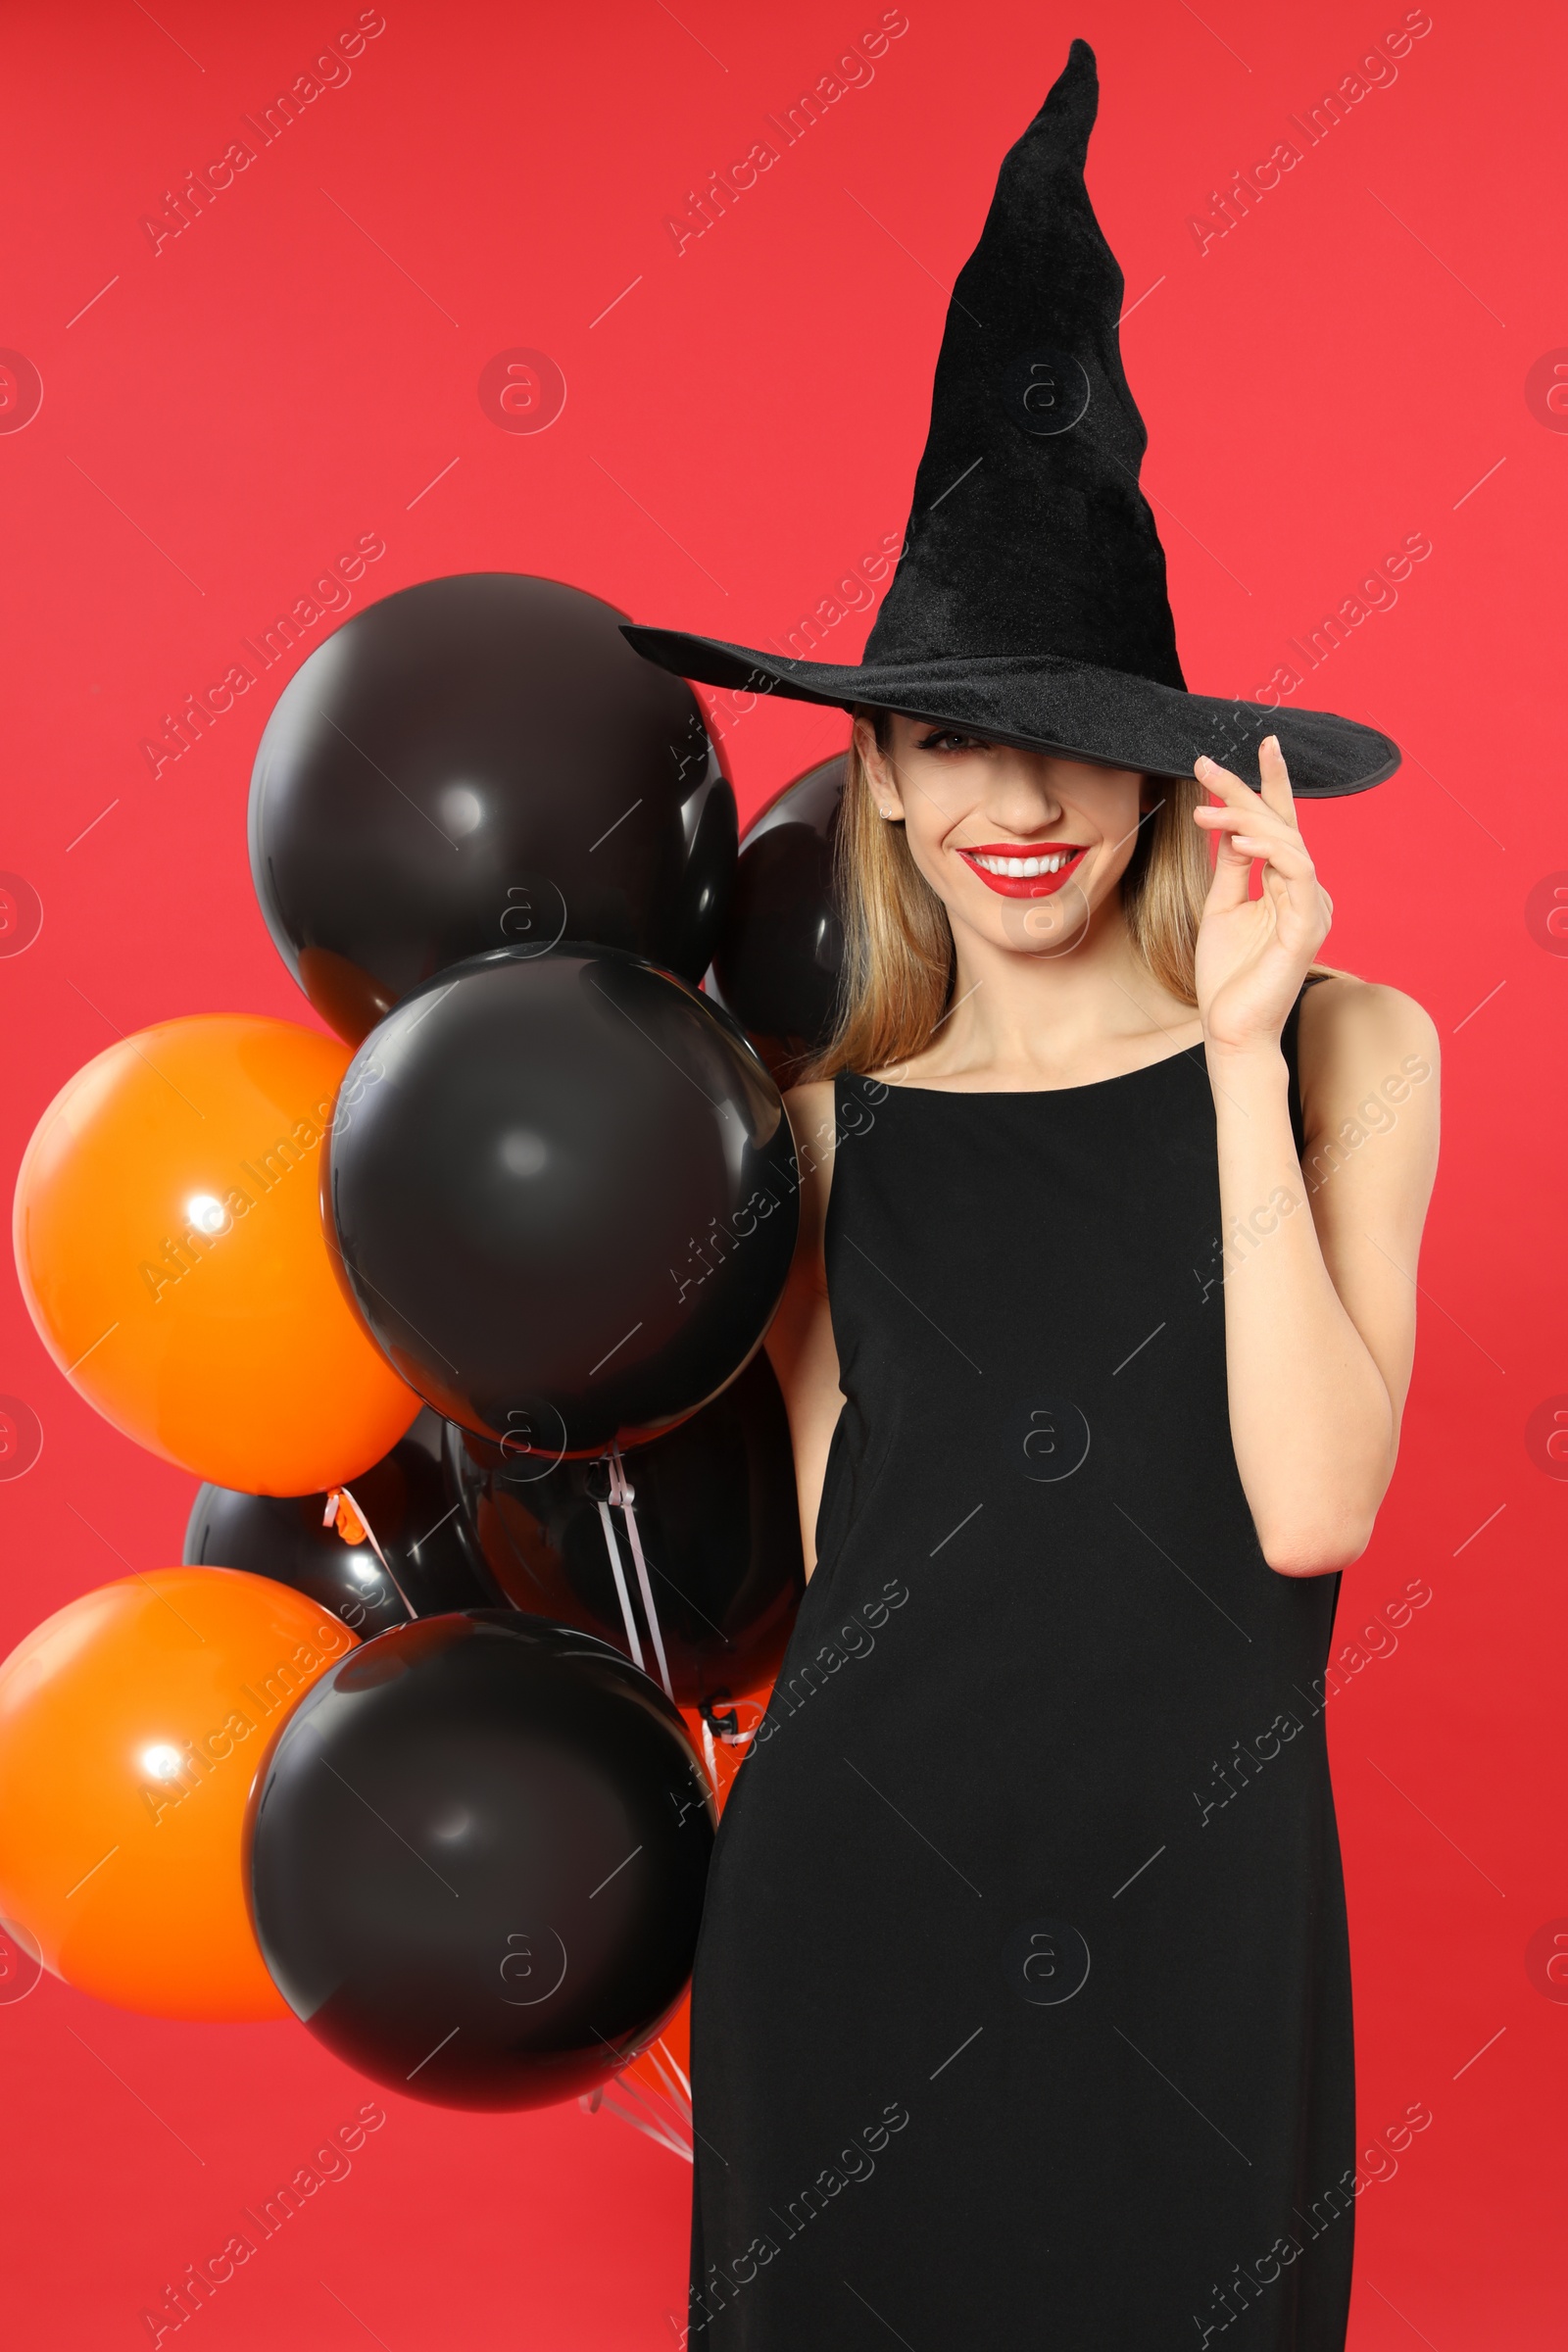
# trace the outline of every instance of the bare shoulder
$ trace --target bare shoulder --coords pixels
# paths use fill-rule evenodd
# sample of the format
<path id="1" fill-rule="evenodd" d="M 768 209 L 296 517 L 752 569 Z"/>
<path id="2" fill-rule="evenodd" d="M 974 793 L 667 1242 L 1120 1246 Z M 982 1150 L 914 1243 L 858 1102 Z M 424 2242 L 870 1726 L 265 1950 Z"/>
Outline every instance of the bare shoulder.
<path id="1" fill-rule="evenodd" d="M 1404 1199 L 1412 1214 L 1423 1215 L 1435 1176 L 1439 1138 L 1440 1043 L 1436 1026 L 1423 1006 L 1401 990 L 1338 973 L 1306 991 L 1299 1015 L 1298 1058 L 1306 1167 L 1320 1183 L 1325 1170 L 1352 1162 L 1358 1172 L 1353 1185 L 1334 1187 L 1334 1200 L 1350 1215 L 1352 1199 L 1369 1188 Z M 1374 1152 L 1361 1150 L 1373 1136 L 1383 1139 Z"/>
<path id="2" fill-rule="evenodd" d="M 804 1178 L 813 1171 L 807 1166 L 808 1154 L 813 1168 L 824 1165 L 830 1175 L 835 1136 L 834 1081 L 830 1079 L 803 1083 L 787 1090 L 784 1100 Z"/>
<path id="3" fill-rule="evenodd" d="M 1424 1087 L 1437 1076 L 1440 1059 L 1439 1035 L 1431 1016 L 1414 999 L 1396 988 L 1339 972 L 1309 988 L 1302 999 L 1298 1034 L 1298 1056 L 1303 1109 L 1311 1125 L 1313 1107 L 1337 1108 L 1347 1098 L 1406 1083 Z"/>
<path id="4" fill-rule="evenodd" d="M 834 1080 L 822 1079 L 796 1085 L 787 1091 L 784 1098 L 795 1131 L 799 1134 L 803 1122 L 810 1126 L 825 1118 L 831 1125 L 834 1103 Z"/>
<path id="5" fill-rule="evenodd" d="M 834 1082 L 830 1079 L 803 1083 L 792 1088 L 783 1096 L 793 1137 L 800 1187 L 801 1223 L 796 1267 L 809 1269 L 819 1286 L 825 1283 L 822 1247 L 832 1177 L 836 1132 Z"/>

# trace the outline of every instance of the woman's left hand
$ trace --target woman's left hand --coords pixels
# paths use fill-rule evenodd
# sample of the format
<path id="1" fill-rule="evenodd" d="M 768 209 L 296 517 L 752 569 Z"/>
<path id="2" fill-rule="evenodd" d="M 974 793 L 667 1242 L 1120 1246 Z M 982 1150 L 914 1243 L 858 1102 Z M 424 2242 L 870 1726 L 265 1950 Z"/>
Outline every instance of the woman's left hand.
<path id="1" fill-rule="evenodd" d="M 1331 926 L 1332 903 L 1320 884 L 1297 822 L 1287 766 L 1276 737 L 1269 736 L 1259 748 L 1261 797 L 1231 772 L 1202 757 L 1194 771 L 1219 804 L 1196 808 L 1195 822 L 1217 837 L 1214 875 L 1204 906 L 1196 947 L 1196 988 L 1206 1044 L 1228 1054 L 1277 1046 L 1285 1020 Z M 1255 901 L 1248 896 L 1252 862 L 1262 862 L 1262 893 Z"/>

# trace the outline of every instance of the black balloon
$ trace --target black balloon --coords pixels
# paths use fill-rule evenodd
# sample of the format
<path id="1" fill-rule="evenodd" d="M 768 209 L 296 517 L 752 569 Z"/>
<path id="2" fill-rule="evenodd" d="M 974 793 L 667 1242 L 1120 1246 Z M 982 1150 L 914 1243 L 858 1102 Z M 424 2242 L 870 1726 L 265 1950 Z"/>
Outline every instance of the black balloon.
<path id="1" fill-rule="evenodd" d="M 275 1498 L 202 1485 L 189 1515 L 182 1553 L 183 1563 L 226 1567 L 284 1582 L 331 1610 L 364 1640 L 416 1617 L 493 1604 L 500 1596 L 468 1536 L 456 1485 L 448 1482 L 442 1419 L 426 1407 L 388 1455 L 354 1481 L 350 1495 L 355 1511 L 375 1540 L 351 1544 L 326 1518 L 326 1494 Z"/>
<path id="2" fill-rule="evenodd" d="M 612 950 L 564 946 L 538 957 L 502 951 L 450 972 L 400 1005 L 361 1048 L 341 1086 L 321 1177 L 345 1278 L 364 1320 L 401 1375 L 444 1417 L 543 1464 L 654 1436 L 710 1400 L 748 1359 L 769 1320 L 788 1271 L 799 1217 L 791 1133 L 776 1087 L 732 1023 L 685 982 Z"/>
<path id="3" fill-rule="evenodd" d="M 734 1014 L 780 1084 L 790 1084 L 801 1065 L 827 1044 L 833 1028 L 843 957 L 843 932 L 834 884 L 835 842 L 847 759 L 843 754 L 809 770 L 767 804 L 742 838 L 733 890 L 713 954 L 713 977 L 719 1001 Z"/>
<path id="4" fill-rule="evenodd" d="M 282 1729 L 251 1805 L 250 1881 L 256 1930 L 269 1970 L 296 2016 L 347 2063 L 397 2091 L 448 2106 L 514 2110 L 577 2096 L 621 2068 L 654 2037 L 680 1997 L 691 1969 L 715 1821 L 713 1799 L 676 1709 L 622 1656 L 587 1636 L 518 1614 L 473 1611 L 396 1629 L 360 1647 L 314 1686 Z"/>
<path id="5" fill-rule="evenodd" d="M 714 1401 L 667 1435 L 622 1457 L 674 1698 L 682 1705 L 714 1708 L 769 1680 L 781 1660 L 805 1584 L 791 1438 L 783 1400 L 767 1358 L 761 1352 Z M 470 1532 L 500 1589 L 520 1609 L 582 1628 L 625 1647 L 625 1626 L 600 1506 L 612 1498 L 609 1461 L 568 1461 L 545 1473 L 447 1425 L 449 1456 Z M 656 1659 L 623 1515 L 612 1506 L 609 1516 L 645 1665 L 654 1674 Z"/>
<path id="6" fill-rule="evenodd" d="M 276 946 L 319 1014 L 354 1044 L 426 977 L 503 944 L 538 949 L 564 937 L 621 946 L 697 980 L 708 963 L 737 853 L 735 802 L 689 686 L 631 652 L 613 607 L 556 581 L 494 571 L 427 580 L 364 609 L 315 651 L 280 695 L 258 751 L 250 796 L 252 880 Z"/>

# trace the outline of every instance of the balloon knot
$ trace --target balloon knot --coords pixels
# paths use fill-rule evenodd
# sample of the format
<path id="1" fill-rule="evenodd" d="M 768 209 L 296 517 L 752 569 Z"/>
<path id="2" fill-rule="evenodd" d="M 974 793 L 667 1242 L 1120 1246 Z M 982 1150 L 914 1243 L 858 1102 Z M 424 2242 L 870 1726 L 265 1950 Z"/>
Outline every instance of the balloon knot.
<path id="1" fill-rule="evenodd" d="M 340 1489 L 333 1489 L 327 1494 L 322 1525 L 332 1525 L 341 1539 L 349 1545 L 359 1546 L 368 1541 L 368 1532 L 347 1494 Z"/>

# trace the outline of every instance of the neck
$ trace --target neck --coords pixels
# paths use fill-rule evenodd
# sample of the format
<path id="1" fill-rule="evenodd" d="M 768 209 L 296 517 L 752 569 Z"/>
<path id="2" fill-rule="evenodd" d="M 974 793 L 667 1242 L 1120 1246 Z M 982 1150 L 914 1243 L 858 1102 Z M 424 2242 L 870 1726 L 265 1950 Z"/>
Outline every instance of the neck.
<path id="1" fill-rule="evenodd" d="M 1156 981 L 1134 950 L 1118 892 L 1092 914 L 1086 931 L 1024 952 L 1000 946 L 964 925 L 955 927 L 956 961 L 954 1006 L 917 1064 L 929 1076 L 1016 1074 L 1024 1083 L 1070 1083 L 1123 1057 L 1129 1044 L 1155 1039 L 1164 1053 L 1193 1042 L 1199 1015 Z"/>

